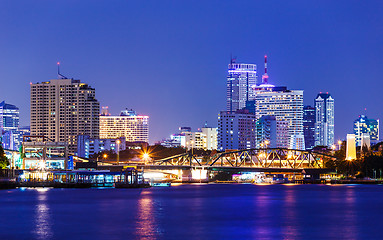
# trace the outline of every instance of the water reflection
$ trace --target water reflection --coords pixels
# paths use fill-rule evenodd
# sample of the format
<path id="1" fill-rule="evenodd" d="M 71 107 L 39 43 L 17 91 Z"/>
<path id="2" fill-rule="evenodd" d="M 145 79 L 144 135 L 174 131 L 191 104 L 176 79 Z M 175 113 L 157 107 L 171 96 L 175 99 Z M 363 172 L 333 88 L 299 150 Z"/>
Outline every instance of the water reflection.
<path id="1" fill-rule="evenodd" d="M 35 233 L 37 239 L 48 239 L 52 238 L 53 235 L 51 227 L 50 211 L 49 206 L 47 203 L 47 194 L 48 188 L 37 188 L 34 190 L 36 190 L 38 194 L 37 199 L 37 203 L 35 211 L 36 216 L 35 217 L 35 224 L 34 235 Z"/>
<path id="2" fill-rule="evenodd" d="M 345 199 L 345 203 L 346 205 L 345 210 L 346 208 L 344 219 L 345 219 L 344 224 L 345 229 L 344 230 L 344 236 L 342 236 L 346 239 L 357 239 L 356 228 L 357 228 L 356 209 L 356 203 L 355 205 L 356 199 L 355 192 L 355 188 L 351 186 L 350 186 L 346 188 Z"/>
<path id="3" fill-rule="evenodd" d="M 153 198 L 150 192 L 142 192 L 141 198 L 138 201 L 138 219 L 136 229 L 136 233 L 140 240 L 141 239 L 156 239 L 156 228 L 154 216 Z"/>
<path id="4" fill-rule="evenodd" d="M 269 205 L 271 200 L 267 193 L 263 192 L 265 191 L 260 191 L 260 193 L 255 197 L 256 211 L 255 219 L 256 219 L 255 229 L 254 236 L 252 236 L 256 239 L 271 239 L 271 228 L 270 230 L 271 220 L 270 222 L 271 213 L 269 210 Z"/>
<path id="5" fill-rule="evenodd" d="M 295 190 L 293 189 L 289 189 L 285 191 L 285 194 L 283 212 L 284 216 L 283 217 L 284 222 L 283 224 L 282 231 L 283 239 L 296 239 L 298 235 L 297 223 L 296 208 L 296 201 Z"/>

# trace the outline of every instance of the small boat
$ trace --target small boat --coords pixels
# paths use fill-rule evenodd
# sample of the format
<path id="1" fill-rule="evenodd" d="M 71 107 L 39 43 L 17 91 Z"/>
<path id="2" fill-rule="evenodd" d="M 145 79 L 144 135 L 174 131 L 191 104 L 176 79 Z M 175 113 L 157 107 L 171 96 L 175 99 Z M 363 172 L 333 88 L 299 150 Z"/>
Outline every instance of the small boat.
<path id="1" fill-rule="evenodd" d="M 166 182 L 162 183 L 151 183 L 151 186 L 154 187 L 170 187 L 171 185 L 171 183 L 169 182 Z"/>

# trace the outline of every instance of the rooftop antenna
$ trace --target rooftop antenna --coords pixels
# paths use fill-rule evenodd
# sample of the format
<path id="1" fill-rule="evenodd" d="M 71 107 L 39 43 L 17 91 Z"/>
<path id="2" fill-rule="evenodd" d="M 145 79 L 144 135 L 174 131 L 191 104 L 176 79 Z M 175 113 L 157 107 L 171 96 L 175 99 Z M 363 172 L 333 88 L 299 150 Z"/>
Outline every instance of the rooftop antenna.
<path id="1" fill-rule="evenodd" d="M 265 68 L 265 72 L 262 76 L 262 83 L 264 84 L 268 84 L 268 80 L 267 67 L 267 55 L 264 56 L 265 62 L 264 61 Z"/>
<path id="2" fill-rule="evenodd" d="M 57 62 L 57 69 L 58 67 L 57 71 L 58 75 L 58 79 L 67 79 L 67 77 L 66 77 L 60 73 L 60 62 Z"/>

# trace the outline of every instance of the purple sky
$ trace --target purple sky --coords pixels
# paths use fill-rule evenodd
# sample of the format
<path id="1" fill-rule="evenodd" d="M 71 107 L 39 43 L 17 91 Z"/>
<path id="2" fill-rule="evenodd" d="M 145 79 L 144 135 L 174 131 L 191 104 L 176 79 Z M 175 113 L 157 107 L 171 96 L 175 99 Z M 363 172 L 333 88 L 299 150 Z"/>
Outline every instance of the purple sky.
<path id="1" fill-rule="evenodd" d="M 263 55 L 268 54 L 268 70 L 271 84 L 284 85 L 291 89 L 303 89 L 305 104 L 312 104 L 317 92 L 330 92 L 335 99 L 335 138 L 339 139 L 352 132 L 352 124 L 359 114 L 365 114 L 369 117 L 383 119 L 382 107 L 383 99 L 383 1 L 305 1 L 231 1 L 227 0 L 207 1 L 84 1 L 42 1 L 0 1 L 0 99 L 20 107 L 21 125 L 29 125 L 29 82 L 42 82 L 56 77 L 56 62 L 61 61 L 61 71 L 65 76 L 80 79 L 96 88 L 96 95 L 102 106 L 109 106 L 112 113 L 117 114 L 123 108 L 134 108 L 138 113 L 150 116 L 150 139 L 152 143 L 177 131 L 178 126 L 190 126 L 195 129 L 202 126 L 206 120 L 212 126 L 217 126 L 217 115 L 220 110 L 225 110 L 227 65 L 231 54 L 237 56 L 238 62 L 258 64 L 259 79 L 263 72 Z"/>

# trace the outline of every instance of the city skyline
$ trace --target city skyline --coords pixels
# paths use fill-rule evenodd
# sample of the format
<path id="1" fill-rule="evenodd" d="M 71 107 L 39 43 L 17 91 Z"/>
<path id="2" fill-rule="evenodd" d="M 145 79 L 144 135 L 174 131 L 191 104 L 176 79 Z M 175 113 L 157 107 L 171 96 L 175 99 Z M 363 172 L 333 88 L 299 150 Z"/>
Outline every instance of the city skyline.
<path id="1" fill-rule="evenodd" d="M 206 121 L 212 126 L 218 126 L 217 113 L 225 108 L 227 69 L 231 54 L 237 57 L 237 63 L 256 64 L 259 78 L 263 75 L 263 55 L 268 54 L 268 72 L 271 84 L 286 86 L 290 89 L 304 89 L 304 104 L 309 105 L 318 92 L 329 92 L 337 99 L 335 118 L 335 140 L 345 139 L 347 133 L 353 133 L 353 119 L 362 114 L 380 120 L 383 116 L 378 104 L 383 87 L 379 77 L 383 74 L 381 64 L 382 48 L 379 44 L 382 38 L 376 30 L 383 22 L 383 17 L 376 12 L 378 2 L 348 4 L 350 1 L 311 3 L 300 1 L 289 3 L 259 3 L 247 2 L 249 6 L 225 2 L 219 10 L 214 8 L 214 1 L 199 6 L 188 3 L 175 3 L 171 9 L 165 5 L 153 2 L 150 8 L 140 3 L 120 3 L 113 6 L 101 3 L 92 5 L 92 11 L 82 15 L 87 5 L 87 1 L 65 5 L 59 3 L 37 4 L 33 13 L 25 10 L 33 6 L 27 2 L 18 6 L 12 3 L 2 4 L 0 25 L 5 35 L 0 40 L 0 49 L 4 53 L 0 65 L 0 76 L 4 85 L 0 92 L 2 99 L 20 108 L 20 126 L 29 125 L 29 83 L 48 81 L 55 78 L 57 61 L 63 62 L 61 71 L 65 76 L 83 80 L 97 90 L 96 97 L 102 106 L 108 106 L 113 114 L 126 107 L 135 109 L 141 114 L 151 116 L 150 142 L 152 143 L 170 135 L 180 126 L 189 126 L 196 129 Z M 73 7 L 72 18 L 61 18 L 62 13 L 67 12 Z M 354 19 L 355 14 L 370 16 L 364 19 Z M 211 19 L 207 10 L 214 12 L 216 19 Z M 140 29 L 134 25 L 135 20 L 142 22 Z M 234 36 L 226 36 L 230 28 Z M 262 5 L 263 11 L 256 9 L 257 5 Z M 136 14 L 130 9 L 142 9 Z M 289 18 L 294 8 L 295 18 Z M 362 84 L 366 78 L 371 84 Z M 236 12 L 244 10 L 247 14 L 240 14 Z M 247 30 L 254 25 L 254 31 Z"/>

